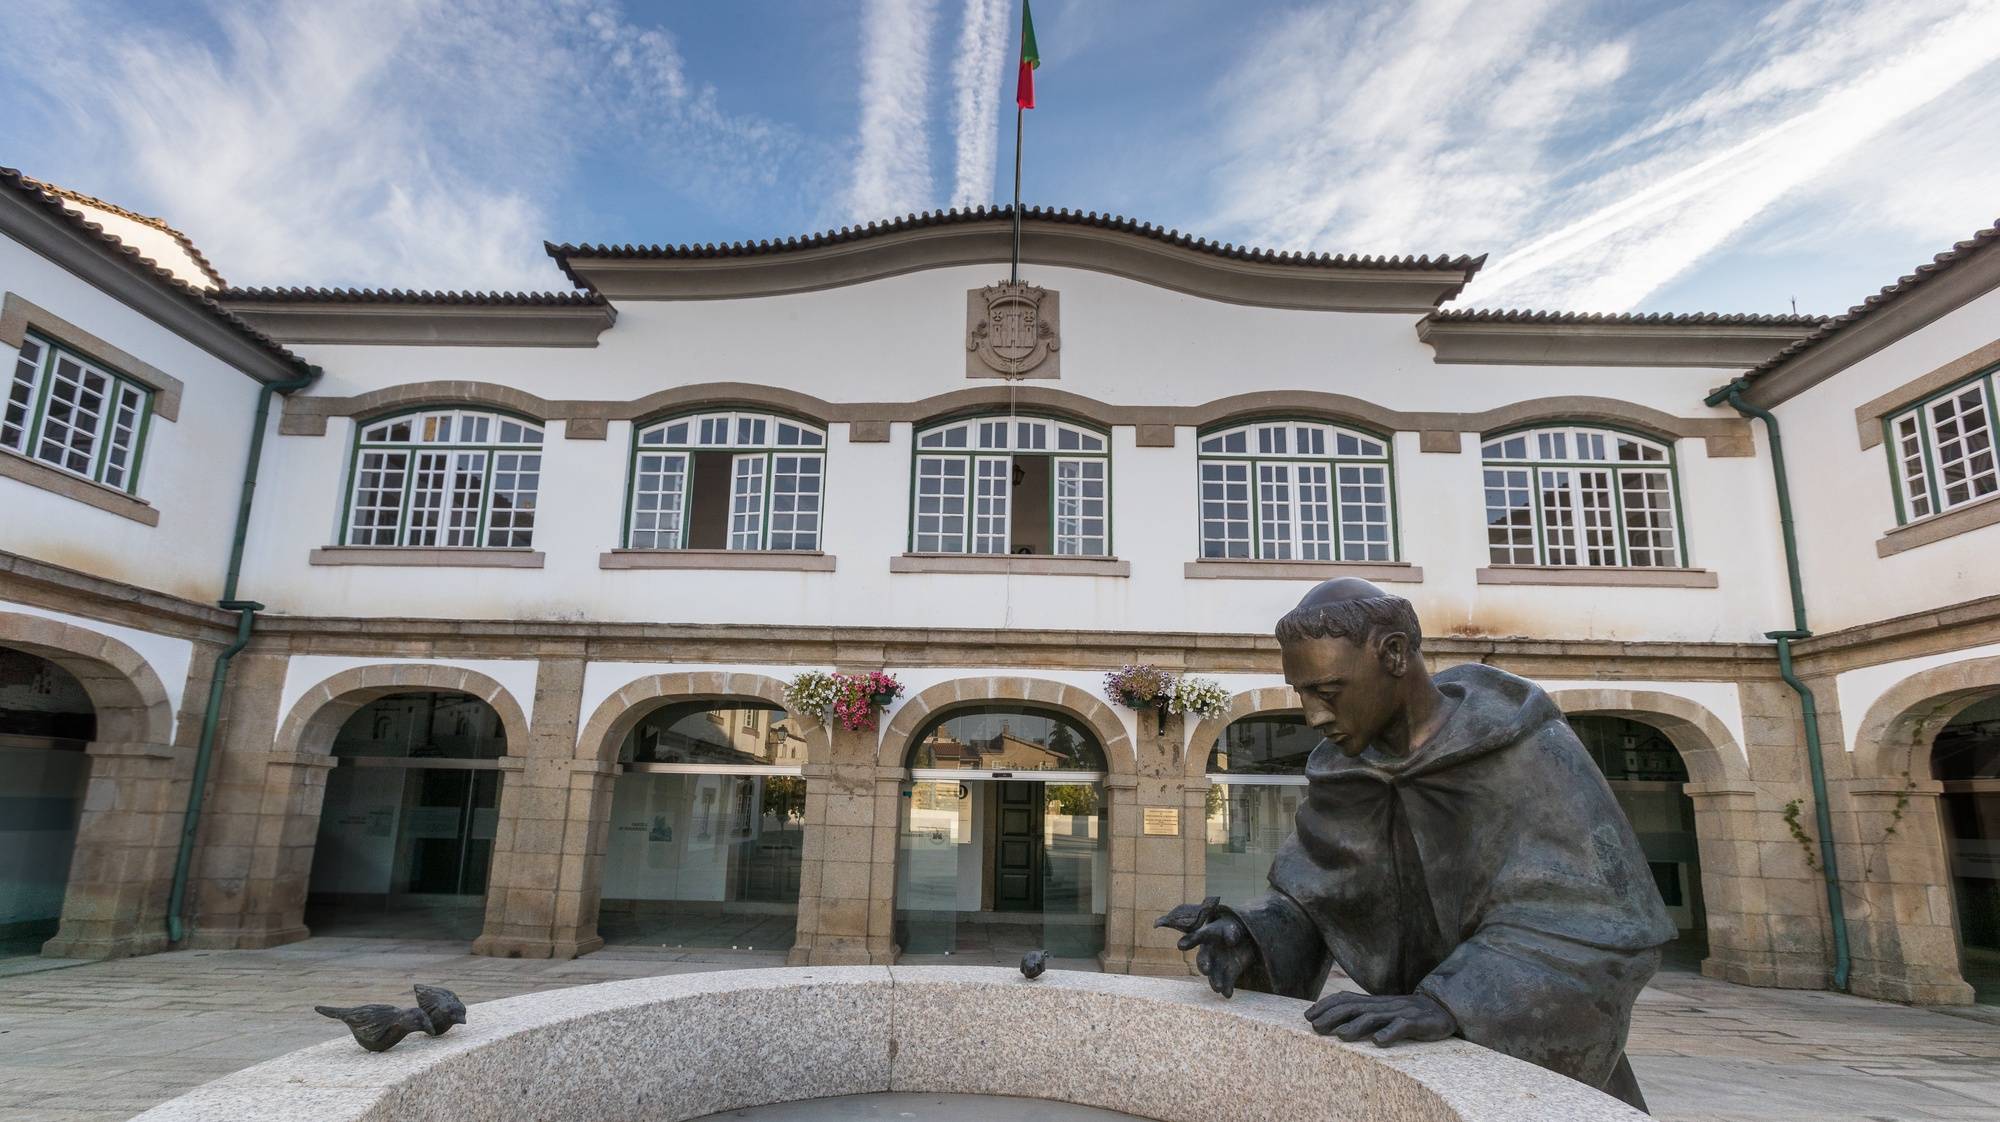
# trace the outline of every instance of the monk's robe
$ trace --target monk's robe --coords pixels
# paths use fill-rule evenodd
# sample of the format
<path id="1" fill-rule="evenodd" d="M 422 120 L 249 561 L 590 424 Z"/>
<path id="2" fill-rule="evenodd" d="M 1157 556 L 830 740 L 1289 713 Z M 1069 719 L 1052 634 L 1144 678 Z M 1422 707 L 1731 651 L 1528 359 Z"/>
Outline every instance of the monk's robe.
<path id="1" fill-rule="evenodd" d="M 1233 911 L 1250 931 L 1260 959 L 1239 982 L 1243 987 L 1310 1000 L 1318 997 L 1333 962 L 1370 994 L 1421 993 L 1451 1011 L 1464 1038 L 1631 1099 L 1638 1097 L 1622 1055 L 1633 1001 L 1658 967 L 1658 947 L 1676 935 L 1635 836 L 1600 771 L 1547 693 L 1529 681 L 1488 666 L 1461 664 L 1434 677 L 1450 708 L 1446 722 L 1429 740 L 1401 759 L 1371 747 L 1355 758 L 1322 741 L 1307 760 L 1308 794 L 1268 876 L 1273 892 Z"/>

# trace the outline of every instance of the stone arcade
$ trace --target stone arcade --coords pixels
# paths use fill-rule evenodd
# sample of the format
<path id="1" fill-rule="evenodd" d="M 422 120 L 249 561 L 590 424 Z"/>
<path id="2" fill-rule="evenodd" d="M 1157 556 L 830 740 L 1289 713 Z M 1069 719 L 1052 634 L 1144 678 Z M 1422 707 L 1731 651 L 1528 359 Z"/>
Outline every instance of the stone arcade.
<path id="1" fill-rule="evenodd" d="M 1185 973 L 1188 964 L 1150 919 L 1183 900 L 1253 895 L 1302 793 L 1305 735 L 1264 626 L 1318 579 L 1358 575 L 1414 602 L 1434 667 L 1481 661 L 1542 681 L 1614 786 L 1680 933 L 1668 963 L 1751 985 L 1827 987 L 1842 966 L 1855 993 L 1919 1002 L 1968 1002 L 2000 953 L 2000 750 L 2000 473 L 1991 444 L 2000 252 L 1987 230 L 1845 316 L 1607 316 L 1446 310 L 1479 258 L 1301 256 L 1216 246 L 1121 219 L 1037 209 L 1024 215 L 1024 294 L 995 312 L 1012 226 L 1004 210 L 926 215 L 784 243 L 710 247 L 552 247 L 573 291 L 535 295 L 233 289 L 165 222 L 0 171 L 0 343 L 11 383 L 0 441 L 0 745 L 0 935 L 12 951 L 79 957 L 278 944 L 318 931 L 431 933 L 492 955 L 577 956 L 611 941 L 788 948 L 793 963 L 876 965 L 1039 945 L 1118 973 Z M 1768 634 L 1795 624 L 1768 428 L 1712 396 L 1731 385 L 1783 433 L 1808 636 L 1788 637 L 1797 681 L 1815 700 L 1841 921 L 1831 923 L 1807 730 Z M 1217 678 L 1235 695 L 1223 718 L 1156 723 L 1105 701 L 1102 674 L 1137 661 Z M 891 672 L 908 690 L 869 733 L 785 711 L 785 681 L 809 669 Z M 269 396 L 252 517 L 232 536 L 260 400 Z M 185 877 L 176 876 L 198 762 L 205 767 Z M 225 652 L 228 678 L 212 723 L 209 684 Z"/>

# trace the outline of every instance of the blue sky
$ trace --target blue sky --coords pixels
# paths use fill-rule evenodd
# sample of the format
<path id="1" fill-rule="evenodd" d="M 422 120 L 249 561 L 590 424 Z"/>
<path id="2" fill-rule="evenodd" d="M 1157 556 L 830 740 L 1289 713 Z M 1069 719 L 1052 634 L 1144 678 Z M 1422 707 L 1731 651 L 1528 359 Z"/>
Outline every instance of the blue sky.
<path id="1" fill-rule="evenodd" d="M 1810 0 L 1581 3 L 1564 0 L 1429 0 L 1369 4 L 1324 0 L 1040 0 L 1040 108 L 1028 114 L 1027 202 L 1119 213 L 1233 243 L 1346 252 L 1492 254 L 1465 303 L 1599 310 L 1839 311 L 2000 214 L 2000 0 Z M 695 242 L 779 237 L 972 200 L 1004 201 L 1009 188 L 1018 0 L 743 0 L 673 3 L 602 0 L 273 0 L 260 3 L 6 0 L 0 17 L 0 163 L 167 219 L 189 233 L 233 282 L 477 289 L 564 288 L 540 241 Z"/>

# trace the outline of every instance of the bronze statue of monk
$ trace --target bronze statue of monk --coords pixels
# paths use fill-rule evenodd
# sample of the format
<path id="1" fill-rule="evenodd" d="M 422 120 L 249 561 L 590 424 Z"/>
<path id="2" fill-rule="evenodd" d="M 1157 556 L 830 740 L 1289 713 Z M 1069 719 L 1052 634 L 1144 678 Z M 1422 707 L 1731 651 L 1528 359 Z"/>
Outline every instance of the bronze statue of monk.
<path id="1" fill-rule="evenodd" d="M 1468 663 L 1430 676 L 1422 659 L 1420 627 L 1411 604 L 1364 581 L 1344 579 L 1321 583 L 1276 625 L 1286 678 L 1301 700 L 1307 722 L 1325 736 L 1307 762 L 1308 794 L 1268 875 L 1271 892 L 1237 907 L 1182 905 L 1158 922 L 1183 931 L 1182 950 L 1198 949 L 1196 966 L 1225 998 L 1239 987 L 1317 1001 L 1304 1013 L 1316 1032 L 1384 1045 L 1457 1036 L 1599 1087 L 1643 1111 L 1644 1101 L 1623 1052 L 1635 998 L 1659 966 L 1659 946 L 1676 935 L 1635 836 L 1598 768 L 1552 700 L 1536 684 L 1492 667 Z M 1319 994 L 1335 962 L 1367 993 Z"/>

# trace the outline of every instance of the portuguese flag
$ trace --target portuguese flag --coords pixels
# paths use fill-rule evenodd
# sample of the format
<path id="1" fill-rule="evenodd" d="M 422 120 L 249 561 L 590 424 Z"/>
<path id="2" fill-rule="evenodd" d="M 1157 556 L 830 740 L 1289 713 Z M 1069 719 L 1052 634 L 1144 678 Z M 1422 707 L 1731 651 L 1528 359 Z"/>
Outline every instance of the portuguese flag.
<path id="1" fill-rule="evenodd" d="M 1040 60 L 1028 0 L 1023 0 L 1023 10 L 1021 52 L 1017 82 L 1017 107 L 1021 109 L 1035 109 L 1035 97 L 1033 71 L 1039 67 Z"/>

